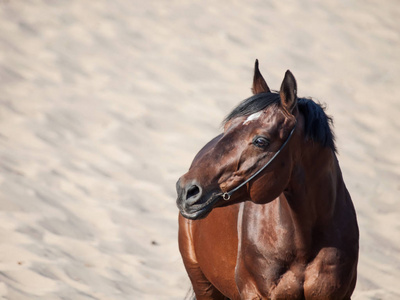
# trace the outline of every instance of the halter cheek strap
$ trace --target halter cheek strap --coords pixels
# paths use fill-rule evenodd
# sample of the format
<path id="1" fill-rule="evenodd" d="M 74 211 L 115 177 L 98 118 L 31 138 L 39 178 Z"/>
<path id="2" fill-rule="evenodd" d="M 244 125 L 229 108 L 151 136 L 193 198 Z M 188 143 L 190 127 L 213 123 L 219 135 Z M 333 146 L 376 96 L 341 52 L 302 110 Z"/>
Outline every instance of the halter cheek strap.
<path id="1" fill-rule="evenodd" d="M 235 188 L 229 191 L 224 193 L 221 195 L 223 200 L 227 201 L 230 199 L 231 195 L 249 182 L 253 179 L 264 170 L 267 166 L 271 164 L 271 163 L 278 155 L 288 143 L 296 127 L 296 124 L 295 124 L 289 135 L 286 140 L 282 145 L 280 148 L 266 164 L 257 171 L 245 181 Z"/>

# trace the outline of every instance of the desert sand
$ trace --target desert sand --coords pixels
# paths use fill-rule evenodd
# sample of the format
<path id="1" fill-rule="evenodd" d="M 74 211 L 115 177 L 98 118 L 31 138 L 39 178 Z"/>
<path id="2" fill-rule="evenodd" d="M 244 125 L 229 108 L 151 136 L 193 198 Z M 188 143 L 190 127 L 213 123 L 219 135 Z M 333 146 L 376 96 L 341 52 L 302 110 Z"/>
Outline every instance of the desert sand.
<path id="1" fill-rule="evenodd" d="M 353 299 L 400 299 L 400 83 L 400 6 L 398 1 L 207 1 L 109 1 L 1 0 L 0 8 L 0 299 L 86 300 L 95 299 L 183 299 L 190 286 L 177 246 L 177 216 L 175 182 L 185 172 L 199 148 L 221 131 L 220 123 L 231 109 L 250 94 L 254 59 L 259 58 L 261 70 L 271 88 L 278 89 L 285 71 L 290 68 L 297 80 L 299 96 L 311 96 L 328 106 L 327 112 L 334 117 L 340 165 L 357 211 L 361 235 L 358 282 Z"/>

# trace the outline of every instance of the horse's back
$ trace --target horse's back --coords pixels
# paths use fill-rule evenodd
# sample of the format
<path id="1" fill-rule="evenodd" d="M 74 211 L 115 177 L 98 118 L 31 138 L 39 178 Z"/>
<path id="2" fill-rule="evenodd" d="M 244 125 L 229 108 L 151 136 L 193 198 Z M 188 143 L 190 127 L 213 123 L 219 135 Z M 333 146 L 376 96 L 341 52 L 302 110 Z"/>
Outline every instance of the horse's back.
<path id="1" fill-rule="evenodd" d="M 227 296 L 231 299 L 239 299 L 239 296 L 235 281 L 235 269 L 237 257 L 237 250 L 238 244 L 237 229 L 238 205 L 233 205 L 225 207 L 216 208 L 204 219 L 192 221 L 179 216 L 179 246 L 185 267 L 188 273 L 197 296 L 203 295 L 205 299 L 224 299 L 223 295 Z"/>

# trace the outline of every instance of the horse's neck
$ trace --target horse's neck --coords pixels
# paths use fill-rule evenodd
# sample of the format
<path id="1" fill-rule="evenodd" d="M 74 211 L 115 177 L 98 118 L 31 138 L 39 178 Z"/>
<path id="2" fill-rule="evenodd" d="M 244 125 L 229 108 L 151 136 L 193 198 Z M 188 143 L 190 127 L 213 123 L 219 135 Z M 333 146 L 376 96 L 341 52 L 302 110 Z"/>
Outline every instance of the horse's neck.
<path id="1" fill-rule="evenodd" d="M 298 218 L 304 228 L 304 219 L 309 226 L 322 225 L 330 222 L 335 213 L 337 201 L 345 197 L 338 197 L 338 193 L 344 193 L 345 190 L 339 165 L 335 153 L 329 148 L 322 148 L 319 144 L 307 143 L 302 149 L 303 149 L 300 157 L 294 165 L 290 181 L 282 196 L 287 202 L 291 209 L 294 220 Z"/>

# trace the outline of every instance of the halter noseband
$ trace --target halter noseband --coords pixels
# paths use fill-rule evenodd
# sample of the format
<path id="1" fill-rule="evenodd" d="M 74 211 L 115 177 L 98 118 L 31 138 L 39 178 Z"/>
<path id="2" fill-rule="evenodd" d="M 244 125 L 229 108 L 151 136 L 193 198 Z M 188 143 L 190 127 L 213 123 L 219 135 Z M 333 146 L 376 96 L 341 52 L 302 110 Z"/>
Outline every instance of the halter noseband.
<path id="1" fill-rule="evenodd" d="M 268 162 L 261 168 L 251 176 L 245 181 L 235 188 L 228 192 L 226 192 L 221 195 L 223 199 L 223 200 L 227 201 L 230 199 L 231 195 L 249 182 L 253 179 L 265 169 L 277 156 L 286 145 L 290 139 L 296 127 L 296 124 L 295 124 L 289 135 L 286 140 L 282 145 L 280 148 Z"/>

